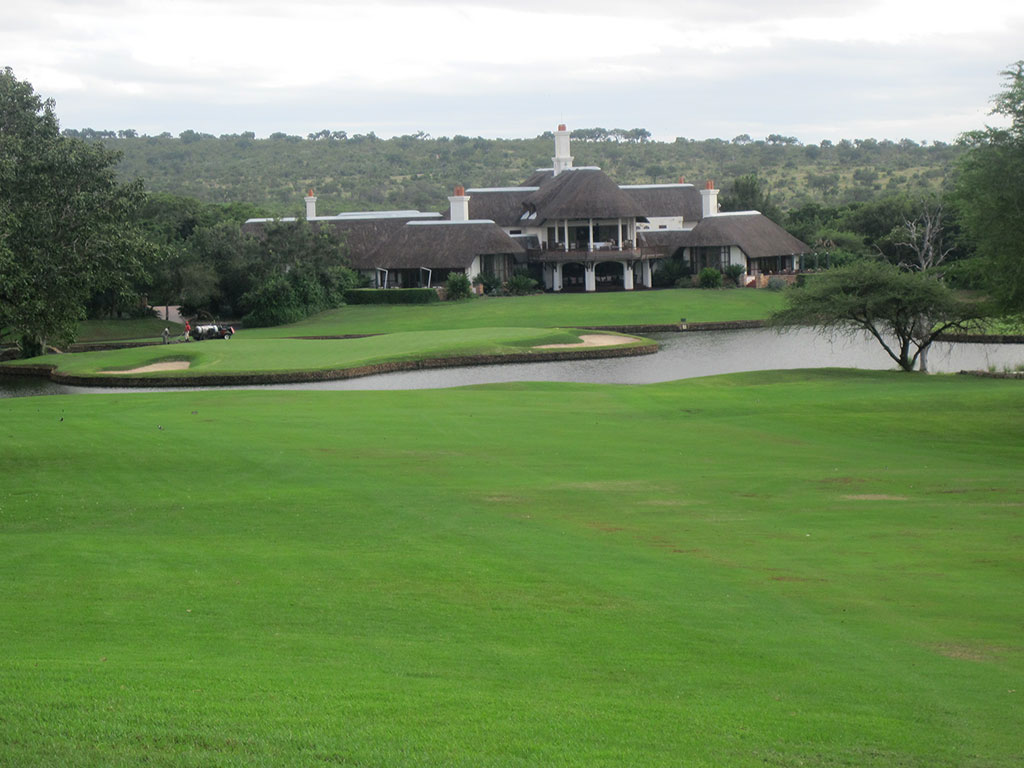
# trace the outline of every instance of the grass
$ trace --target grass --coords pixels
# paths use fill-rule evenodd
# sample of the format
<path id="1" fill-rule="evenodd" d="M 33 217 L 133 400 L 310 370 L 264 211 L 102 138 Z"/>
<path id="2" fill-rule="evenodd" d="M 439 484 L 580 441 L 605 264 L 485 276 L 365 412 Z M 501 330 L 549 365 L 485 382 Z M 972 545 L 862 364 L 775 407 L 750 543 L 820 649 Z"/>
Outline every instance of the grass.
<path id="1" fill-rule="evenodd" d="M 79 323 L 77 339 L 80 342 L 100 342 L 145 339 L 160 340 L 163 328 L 169 328 L 172 337 L 182 335 L 184 325 L 167 321 L 161 318 L 150 317 L 148 318 L 88 320 Z"/>
<path id="2" fill-rule="evenodd" d="M 773 291 L 680 289 L 672 290 L 578 294 L 544 294 L 522 297 L 487 298 L 422 305 L 370 305 L 350 306 L 325 312 L 293 325 L 263 329 L 247 329 L 244 333 L 255 337 L 399 332 L 404 331 L 460 329 L 484 327 L 549 327 L 660 324 L 678 323 L 684 316 L 689 322 L 762 319 L 782 306 L 781 294 Z"/>
<path id="3" fill-rule="evenodd" d="M 62 373 L 77 375 L 102 375 L 106 372 L 122 372 L 155 363 L 186 360 L 190 363 L 188 369 L 138 374 L 153 377 L 218 375 L 228 373 L 273 372 L 343 369 L 384 362 L 466 355 L 493 355 L 530 352 L 542 359 L 546 350 L 534 349 L 537 345 L 578 343 L 580 333 L 566 330 L 533 328 L 478 328 L 452 331 L 401 332 L 372 337 L 338 340 L 306 340 L 271 338 L 253 338 L 241 335 L 229 341 L 215 340 L 73 354 L 17 361 L 11 365 L 44 363 L 55 364 Z M 652 344 L 630 336 L 622 336 L 622 344 L 630 346 Z"/>
<path id="4" fill-rule="evenodd" d="M 805 371 L 737 375 L 639 387 L 543 384 L 409 392 L 191 392 L 0 400 L 0 763 L 11 765 L 694 766 L 1016 766 L 1021 758 L 1023 680 L 1024 395 L 1018 382 L 888 373 Z"/>

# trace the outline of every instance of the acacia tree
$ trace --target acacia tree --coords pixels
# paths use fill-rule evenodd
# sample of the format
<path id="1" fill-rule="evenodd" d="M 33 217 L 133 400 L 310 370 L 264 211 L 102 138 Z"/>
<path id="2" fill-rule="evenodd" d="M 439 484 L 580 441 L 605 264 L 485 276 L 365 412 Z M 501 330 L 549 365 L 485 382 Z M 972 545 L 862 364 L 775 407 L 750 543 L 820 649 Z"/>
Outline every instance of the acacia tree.
<path id="1" fill-rule="evenodd" d="M 124 185 L 116 180 L 113 167 L 118 156 L 98 144 L 61 136 L 52 101 L 39 98 L 28 82 L 18 81 L 9 67 L 0 72 L 0 333 L 17 338 L 23 356 L 39 355 L 47 342 L 66 343 L 74 339 L 77 321 L 83 319 L 89 298 L 101 292 L 128 300 L 135 282 L 143 278 L 143 256 L 151 250 L 133 220 L 144 196 L 140 183 Z"/>
<path id="2" fill-rule="evenodd" d="M 961 161 L 957 189 L 957 198 L 963 228 L 981 256 L 989 262 L 992 292 L 1006 311 L 1024 312 L 1024 60 L 1017 62 L 1001 74 L 1006 80 L 1006 87 L 994 100 L 993 113 L 1010 118 L 1011 124 L 1006 128 L 988 128 L 963 134 L 959 142 L 969 149 Z"/>
<path id="3" fill-rule="evenodd" d="M 830 334 L 868 332 L 904 371 L 913 371 L 919 362 L 921 371 L 927 371 L 927 351 L 935 339 L 944 332 L 957 329 L 967 329 L 982 313 L 982 305 L 960 301 L 948 287 L 920 272 L 907 272 L 885 262 L 863 260 L 813 276 L 801 287 L 796 287 L 787 291 L 787 305 L 771 316 L 770 323 L 776 327 L 809 326 Z"/>

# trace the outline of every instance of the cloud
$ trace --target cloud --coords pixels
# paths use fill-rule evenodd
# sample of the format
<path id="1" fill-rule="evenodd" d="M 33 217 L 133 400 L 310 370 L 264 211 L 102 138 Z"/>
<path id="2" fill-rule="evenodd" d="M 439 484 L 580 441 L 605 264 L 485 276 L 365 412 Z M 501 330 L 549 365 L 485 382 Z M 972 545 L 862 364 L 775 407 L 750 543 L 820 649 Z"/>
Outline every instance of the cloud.
<path id="1" fill-rule="evenodd" d="M 1024 11 L 997 0 L 976 0 L 966 14 L 963 5 L 935 0 L 809 0 L 688 2 L 585 0 L 482 0 L 447 3 L 404 0 L 279 3 L 265 0 L 181 0 L 175 3 L 121 0 L 37 0 L 22 7 L 0 6 L 0 46 L 19 77 L 30 80 L 41 94 L 56 97 L 62 122 L 70 127 L 134 127 L 146 131 L 197 129 L 221 134 L 255 129 L 259 135 L 367 125 L 382 135 L 419 130 L 497 135 L 521 124 L 530 136 L 563 118 L 577 125 L 644 126 L 660 137 L 756 134 L 760 127 L 813 140 L 815 131 L 838 131 L 848 136 L 894 130 L 947 139 L 972 126 L 960 124 L 985 111 L 989 95 L 999 88 L 997 72 L 1019 56 L 1019 40 L 1024 38 Z"/>

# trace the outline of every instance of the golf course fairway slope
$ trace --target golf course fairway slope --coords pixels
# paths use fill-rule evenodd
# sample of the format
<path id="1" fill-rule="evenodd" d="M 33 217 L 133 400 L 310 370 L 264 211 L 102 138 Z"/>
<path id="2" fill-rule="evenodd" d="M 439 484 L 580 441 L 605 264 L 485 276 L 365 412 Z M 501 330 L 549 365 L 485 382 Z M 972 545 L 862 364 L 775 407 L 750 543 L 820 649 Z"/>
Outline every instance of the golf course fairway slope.
<path id="1" fill-rule="evenodd" d="M 14 398 L 0 403 L 0 765 L 21 766 L 722 766 L 1020 766 L 1024 741 L 1024 390 L 1018 381 L 821 370 L 736 375 L 647 386 L 520 384 L 451 390 L 394 392 L 201 391 Z"/>

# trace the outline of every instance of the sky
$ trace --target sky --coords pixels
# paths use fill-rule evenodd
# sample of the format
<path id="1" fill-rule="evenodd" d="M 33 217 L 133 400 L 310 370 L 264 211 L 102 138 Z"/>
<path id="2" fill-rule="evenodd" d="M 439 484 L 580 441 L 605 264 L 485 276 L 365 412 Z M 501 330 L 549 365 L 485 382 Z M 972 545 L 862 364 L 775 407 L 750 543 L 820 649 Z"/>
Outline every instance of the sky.
<path id="1" fill-rule="evenodd" d="M 992 96 L 1003 87 L 999 72 L 1024 56 L 1024 3 L 1019 0 L 673 0 L 358 0 L 267 0 L 4 0 L 0 5 L 0 63 L 54 101 L 62 128 L 129 129 L 152 135 L 189 129 L 216 135 L 254 131 L 259 138 L 278 132 L 303 136 L 325 128 L 387 137 L 422 132 L 435 136 L 533 137 L 564 122 L 571 128 L 647 128 L 655 139 L 794 136 L 804 143 L 857 138 L 951 142 L 963 131 L 1002 123 L 990 114 Z"/>

